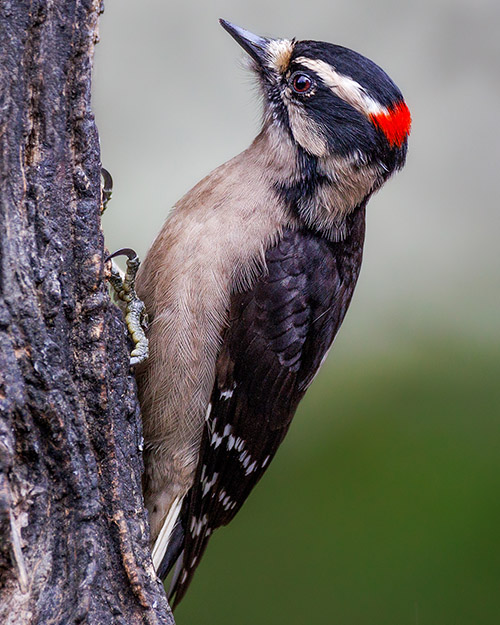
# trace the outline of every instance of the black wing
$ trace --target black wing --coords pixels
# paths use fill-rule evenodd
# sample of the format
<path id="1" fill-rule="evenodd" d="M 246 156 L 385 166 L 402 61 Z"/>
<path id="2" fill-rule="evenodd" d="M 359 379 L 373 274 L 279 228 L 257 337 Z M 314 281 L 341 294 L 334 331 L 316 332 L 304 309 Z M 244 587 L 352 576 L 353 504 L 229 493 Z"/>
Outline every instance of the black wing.
<path id="1" fill-rule="evenodd" d="M 364 230 L 364 211 L 360 210 L 356 230 L 347 241 L 331 243 L 310 232 L 287 230 L 276 246 L 265 253 L 268 272 L 249 292 L 234 295 L 232 299 L 229 324 L 217 363 L 216 380 L 202 443 L 195 481 L 185 501 L 184 506 L 161 572 L 170 567 L 180 553 L 180 562 L 170 590 L 177 604 L 185 593 L 213 530 L 231 521 L 269 464 L 286 433 L 297 406 L 317 371 L 341 324 L 352 296 L 360 268 Z"/>

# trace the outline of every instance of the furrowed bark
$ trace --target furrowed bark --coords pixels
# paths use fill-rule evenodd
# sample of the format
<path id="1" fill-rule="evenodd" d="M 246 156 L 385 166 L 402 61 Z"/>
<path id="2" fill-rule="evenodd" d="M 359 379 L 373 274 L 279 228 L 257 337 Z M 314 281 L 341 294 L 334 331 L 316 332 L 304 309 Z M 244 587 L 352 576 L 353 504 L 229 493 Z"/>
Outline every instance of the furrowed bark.
<path id="1" fill-rule="evenodd" d="M 149 532 L 141 494 L 142 442 L 139 409 L 133 377 L 130 372 L 127 340 L 121 313 L 110 301 L 106 285 L 105 251 L 100 225 L 100 158 L 97 132 L 90 107 L 90 87 L 93 52 L 97 37 L 100 0 L 0 0 L 0 535 L 0 622 L 4 624 L 174 624 L 162 587 L 154 574 L 149 551 Z"/>

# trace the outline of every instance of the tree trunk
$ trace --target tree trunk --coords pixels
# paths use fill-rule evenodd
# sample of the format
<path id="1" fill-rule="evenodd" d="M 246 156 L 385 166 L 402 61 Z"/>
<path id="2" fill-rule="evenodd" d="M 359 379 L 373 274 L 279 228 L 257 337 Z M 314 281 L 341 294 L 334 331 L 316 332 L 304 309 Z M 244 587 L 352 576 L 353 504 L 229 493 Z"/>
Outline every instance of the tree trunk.
<path id="1" fill-rule="evenodd" d="M 5 624 L 174 624 L 162 586 L 154 574 L 149 551 L 149 531 L 141 494 L 142 436 L 135 384 L 128 365 L 128 346 L 121 313 L 110 301 L 105 278 L 104 248 L 100 222 L 100 158 L 97 132 L 90 108 L 90 87 L 93 52 L 97 37 L 100 0 L 0 0 L 0 553 L 0 623 Z"/>

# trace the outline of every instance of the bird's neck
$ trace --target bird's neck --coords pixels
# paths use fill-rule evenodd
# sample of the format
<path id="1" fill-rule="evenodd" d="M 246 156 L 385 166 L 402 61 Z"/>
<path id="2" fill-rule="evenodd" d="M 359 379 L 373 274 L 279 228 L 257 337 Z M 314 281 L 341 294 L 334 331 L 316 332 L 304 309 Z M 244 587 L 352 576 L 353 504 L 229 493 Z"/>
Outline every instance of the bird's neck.
<path id="1" fill-rule="evenodd" d="M 247 151 L 247 155 L 256 165 L 261 167 L 266 181 L 286 206 L 292 217 L 302 225 L 320 233 L 331 240 L 342 240 L 346 234 L 346 219 L 356 208 L 365 203 L 370 196 L 381 184 L 383 170 L 378 163 L 366 163 L 360 154 L 351 156 L 330 155 L 323 157 L 317 157 L 309 154 L 291 138 L 287 131 L 269 122 L 265 126 Z"/>

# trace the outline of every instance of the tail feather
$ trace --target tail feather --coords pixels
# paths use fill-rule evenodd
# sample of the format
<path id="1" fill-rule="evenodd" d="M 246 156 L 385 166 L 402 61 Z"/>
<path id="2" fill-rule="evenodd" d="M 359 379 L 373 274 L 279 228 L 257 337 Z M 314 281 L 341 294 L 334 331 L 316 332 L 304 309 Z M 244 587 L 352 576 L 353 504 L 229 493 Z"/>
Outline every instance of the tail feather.
<path id="1" fill-rule="evenodd" d="M 185 528 L 181 517 L 179 517 L 171 533 L 167 549 L 160 565 L 157 570 L 157 574 L 160 579 L 164 580 L 179 559 L 180 554 L 183 550 L 185 534 Z"/>
<path id="2" fill-rule="evenodd" d="M 170 604 L 172 601 L 172 599 L 176 591 L 180 576 L 183 571 L 183 565 L 184 551 L 182 551 L 176 561 L 174 571 L 168 592 L 167 593 L 167 598 Z M 171 606 L 173 610 L 173 606 L 171 605 Z"/>
<path id="3" fill-rule="evenodd" d="M 180 496 L 175 498 L 168 512 L 162 527 L 154 544 L 152 552 L 152 558 L 155 569 L 158 572 L 161 566 L 169 545 L 170 539 L 175 525 L 179 516 L 182 505 L 183 497 Z"/>

